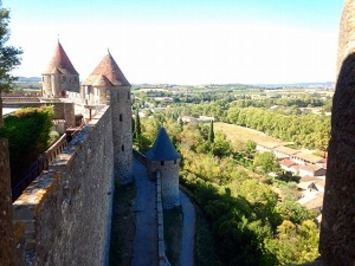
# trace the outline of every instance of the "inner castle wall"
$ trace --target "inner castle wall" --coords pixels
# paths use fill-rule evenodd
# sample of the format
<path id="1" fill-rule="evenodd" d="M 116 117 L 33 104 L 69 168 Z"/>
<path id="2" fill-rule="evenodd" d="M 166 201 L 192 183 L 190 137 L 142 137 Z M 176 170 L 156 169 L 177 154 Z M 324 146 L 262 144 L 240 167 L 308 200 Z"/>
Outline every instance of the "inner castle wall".
<path id="1" fill-rule="evenodd" d="M 15 224 L 25 224 L 25 230 L 27 261 L 31 265 L 103 265 L 107 264 L 110 231 L 111 211 L 114 190 L 112 124 L 110 105 L 99 112 L 86 126 L 81 133 L 74 138 L 68 146 L 53 162 L 48 171 L 37 178 L 13 204 L 13 210 Z M 17 258 L 19 265 L 25 265 L 23 258 Z"/>

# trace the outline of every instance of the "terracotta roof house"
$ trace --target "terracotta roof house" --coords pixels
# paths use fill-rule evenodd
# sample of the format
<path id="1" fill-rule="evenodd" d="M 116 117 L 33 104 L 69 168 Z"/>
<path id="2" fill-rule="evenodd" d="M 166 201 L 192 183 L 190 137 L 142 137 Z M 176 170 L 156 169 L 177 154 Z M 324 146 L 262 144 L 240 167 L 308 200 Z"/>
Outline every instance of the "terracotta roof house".
<path id="1" fill-rule="evenodd" d="M 273 152 L 273 150 L 277 147 L 282 145 L 281 143 L 273 142 L 259 142 L 258 144 L 257 142 L 256 150 L 259 151 L 264 152 L 268 151 L 269 152 Z"/>
<path id="2" fill-rule="evenodd" d="M 300 151 L 294 149 L 283 146 L 278 146 L 273 149 L 274 154 L 278 157 L 276 158 L 288 158 L 295 154 L 296 154 Z"/>
<path id="3" fill-rule="evenodd" d="M 302 205 L 306 208 L 310 210 L 322 210 L 323 203 L 323 199 L 324 197 L 323 193 L 317 193 L 314 198 L 313 198 L 309 200 L 300 205 Z"/>
<path id="4" fill-rule="evenodd" d="M 297 173 L 294 168 L 291 167 L 297 164 L 291 160 L 289 159 L 284 159 L 280 161 L 279 160 L 279 164 L 282 169 L 286 171 L 291 172 L 295 174 L 297 174 Z"/>
<path id="5" fill-rule="evenodd" d="M 320 162 L 324 158 L 314 155 L 304 152 L 300 152 L 291 156 L 292 160 L 293 160 L 298 164 L 303 164 L 310 163 L 314 164 Z"/>
<path id="6" fill-rule="evenodd" d="M 315 165 L 309 164 L 307 165 L 301 165 L 299 169 L 299 174 L 301 177 L 306 176 L 324 176 L 326 173 L 326 169 L 323 168 Z"/>

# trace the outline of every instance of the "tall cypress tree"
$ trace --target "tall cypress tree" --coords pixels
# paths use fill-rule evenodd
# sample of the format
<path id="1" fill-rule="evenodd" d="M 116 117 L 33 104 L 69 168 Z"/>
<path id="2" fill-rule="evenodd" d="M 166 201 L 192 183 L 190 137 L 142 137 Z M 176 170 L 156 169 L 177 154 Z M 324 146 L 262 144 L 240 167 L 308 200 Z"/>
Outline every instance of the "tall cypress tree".
<path id="1" fill-rule="evenodd" d="M 210 143 L 214 143 L 215 134 L 214 133 L 214 127 L 213 120 L 211 120 L 209 133 L 208 138 L 208 142 Z"/>
<path id="2" fill-rule="evenodd" d="M 139 113 L 139 108 L 137 105 L 135 116 L 135 125 L 134 136 L 135 142 L 137 143 L 139 150 L 141 147 L 141 125 Z"/>

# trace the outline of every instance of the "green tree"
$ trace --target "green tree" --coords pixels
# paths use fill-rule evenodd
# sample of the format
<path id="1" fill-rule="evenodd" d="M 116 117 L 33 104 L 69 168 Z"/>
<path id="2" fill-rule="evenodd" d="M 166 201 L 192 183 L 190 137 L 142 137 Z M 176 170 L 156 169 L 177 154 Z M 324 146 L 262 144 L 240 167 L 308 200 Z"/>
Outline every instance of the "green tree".
<path id="1" fill-rule="evenodd" d="M 271 152 L 264 152 L 256 155 L 255 156 L 253 163 L 253 165 L 254 169 L 258 170 L 266 174 L 271 172 L 275 172 L 280 170 L 280 167 L 277 161 L 277 159 L 275 155 Z"/>
<path id="2" fill-rule="evenodd" d="M 139 149 L 141 149 L 142 143 L 141 144 L 142 138 L 141 125 L 139 113 L 139 109 L 137 106 L 135 116 L 135 121 L 134 126 L 135 124 L 134 135 L 134 139 Z"/>
<path id="3" fill-rule="evenodd" d="M 214 133 L 214 126 L 213 122 L 214 124 L 213 120 L 211 120 L 209 132 L 208 137 L 208 142 L 210 143 L 214 143 L 215 134 Z"/>
<path id="4" fill-rule="evenodd" d="M 282 219 L 283 220 L 288 220 L 292 222 L 293 223 L 301 223 L 306 220 L 315 218 L 315 214 L 309 211 L 297 202 L 290 200 L 284 200 L 281 202 L 279 202 L 275 209 L 276 213 L 278 213 Z"/>
<path id="5" fill-rule="evenodd" d="M 217 133 L 212 148 L 213 146 L 213 151 L 212 149 L 213 155 L 220 157 L 228 156 L 231 154 L 232 150 L 230 142 L 227 140 L 226 135 L 221 133 Z"/>
<path id="6" fill-rule="evenodd" d="M 6 45 L 6 43 L 9 39 L 10 35 L 9 28 L 8 29 L 10 19 L 9 10 L 2 7 L 2 3 L 0 0 L 0 82 L 0 126 L 4 125 L 3 124 L 2 111 L 2 99 L 1 95 L 3 91 L 6 92 L 12 88 L 13 82 L 16 78 L 10 73 L 16 66 L 20 64 L 20 60 L 19 56 L 22 52 L 22 50 L 14 47 L 10 45 Z"/>

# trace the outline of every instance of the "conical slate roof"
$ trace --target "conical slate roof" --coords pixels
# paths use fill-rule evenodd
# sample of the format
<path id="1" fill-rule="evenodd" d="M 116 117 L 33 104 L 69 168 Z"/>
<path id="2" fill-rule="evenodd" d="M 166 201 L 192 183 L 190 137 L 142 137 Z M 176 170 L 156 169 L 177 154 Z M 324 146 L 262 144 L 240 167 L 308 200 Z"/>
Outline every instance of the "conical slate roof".
<path id="1" fill-rule="evenodd" d="M 71 74 L 79 75 L 78 73 L 73 66 L 69 58 L 63 48 L 60 42 L 58 40 L 58 43 L 52 58 L 50 62 L 46 68 L 43 72 L 43 74 L 52 74 L 56 73 Z"/>
<path id="2" fill-rule="evenodd" d="M 110 53 L 108 53 L 102 60 L 94 70 L 85 81 L 82 85 L 93 85 L 100 75 L 102 75 L 114 86 L 130 86 L 130 84 L 127 80 Z"/>
<path id="3" fill-rule="evenodd" d="M 152 161 L 171 161 L 180 158 L 180 157 L 172 143 L 165 129 L 166 128 L 161 127 L 158 133 L 158 135 L 153 145 L 152 149 L 147 152 L 147 154 L 148 158 Z"/>

